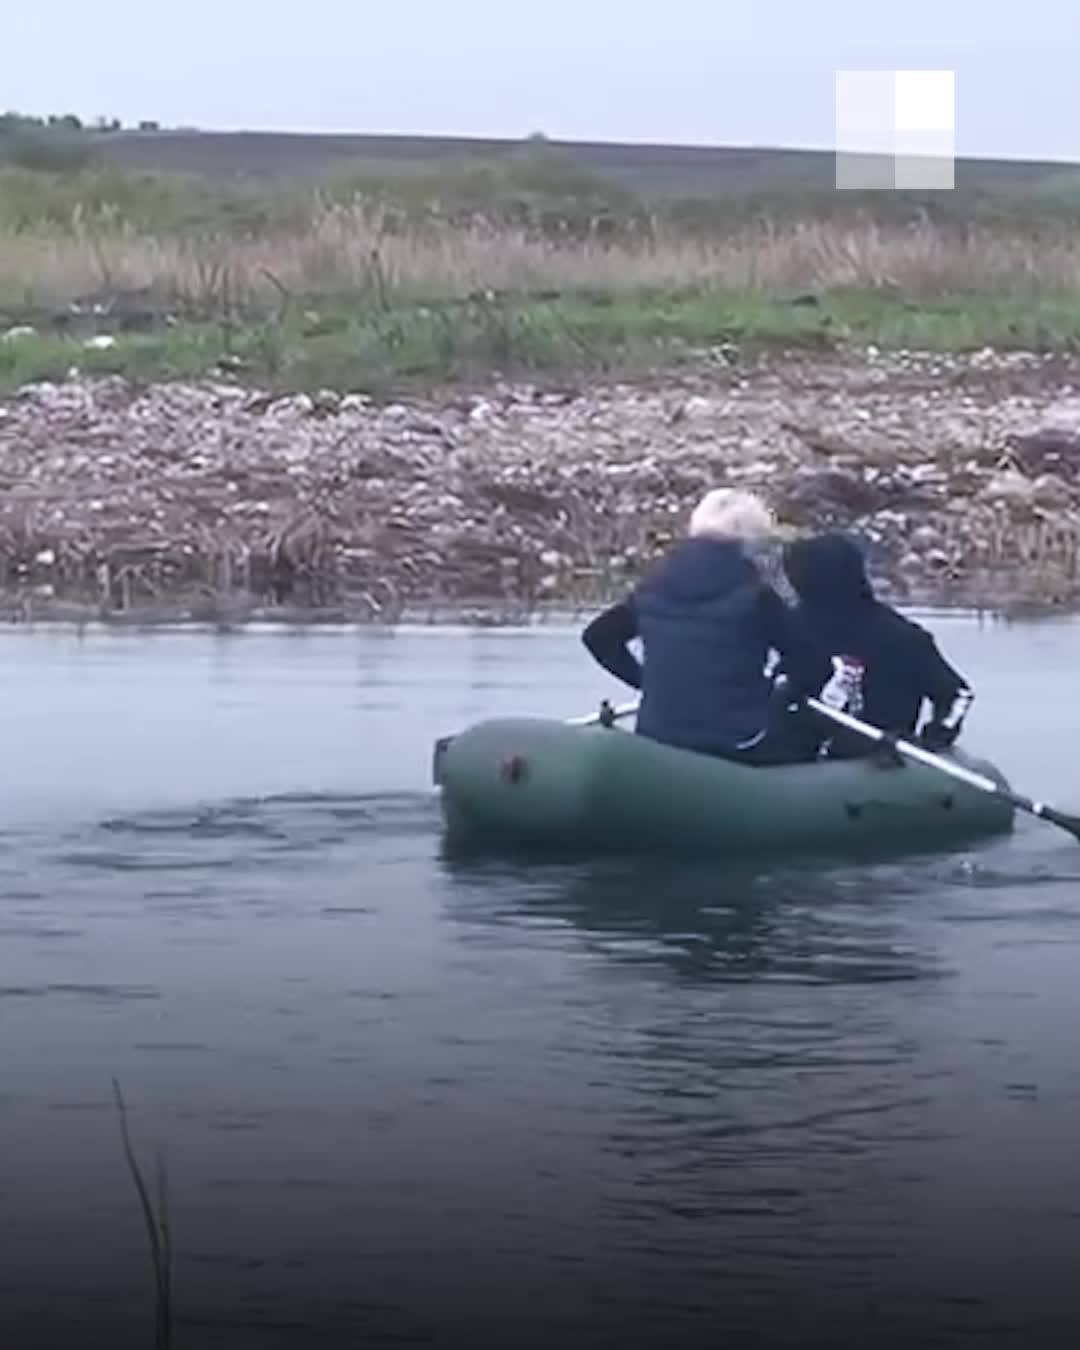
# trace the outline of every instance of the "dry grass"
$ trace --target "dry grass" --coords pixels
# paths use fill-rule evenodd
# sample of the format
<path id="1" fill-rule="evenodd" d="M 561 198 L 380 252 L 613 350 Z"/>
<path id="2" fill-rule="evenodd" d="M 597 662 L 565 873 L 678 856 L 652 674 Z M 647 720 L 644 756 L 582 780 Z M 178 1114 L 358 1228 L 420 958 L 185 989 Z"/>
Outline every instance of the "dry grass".
<path id="1" fill-rule="evenodd" d="M 139 234 L 126 225 L 0 232 L 0 295 L 19 298 L 24 306 L 62 306 L 75 298 L 101 292 L 150 291 L 167 301 L 198 309 L 221 302 L 225 290 L 236 306 L 268 311 L 289 297 L 368 294 L 381 301 L 402 296 L 447 299 L 485 291 L 512 293 L 596 291 L 610 293 L 712 289 L 763 295 L 855 288 L 885 289 L 914 300 L 947 294 L 1009 297 L 1080 298 L 1080 236 L 1055 226 L 1037 234 L 978 225 L 963 232 L 926 223 L 914 226 L 820 222 L 757 225 L 711 238 L 693 237 L 656 223 L 636 239 L 611 240 L 600 235 L 564 241 L 524 229 L 484 222 L 406 222 L 385 211 L 358 205 L 323 207 L 305 228 L 246 240 L 211 234 L 192 236 Z"/>

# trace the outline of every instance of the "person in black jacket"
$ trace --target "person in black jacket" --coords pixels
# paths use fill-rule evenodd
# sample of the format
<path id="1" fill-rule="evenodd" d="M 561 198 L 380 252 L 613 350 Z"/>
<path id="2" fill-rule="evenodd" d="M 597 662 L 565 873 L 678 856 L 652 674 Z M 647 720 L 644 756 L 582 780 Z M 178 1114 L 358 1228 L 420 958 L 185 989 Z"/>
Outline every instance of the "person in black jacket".
<path id="1" fill-rule="evenodd" d="M 806 640 L 817 642 L 833 659 L 837 678 L 829 684 L 842 691 L 843 709 L 892 734 L 917 737 L 926 748 L 937 751 L 949 748 L 957 739 L 974 696 L 966 681 L 944 660 L 931 634 L 876 599 L 866 573 L 863 555 L 855 542 L 842 534 L 825 534 L 788 545 L 784 552 L 784 570 L 799 600 L 796 616 L 803 626 Z M 833 732 L 826 748 L 830 757 L 860 756 L 874 752 L 872 745 L 852 732 Z M 921 712 L 928 701 L 932 715 L 918 731 Z"/>
<path id="2" fill-rule="evenodd" d="M 787 711 L 800 694 L 818 690 L 832 671 L 827 654 L 802 638 L 788 607 L 763 580 L 739 539 L 766 537 L 775 527 L 771 513 L 754 495 L 720 488 L 706 495 L 691 516 L 689 538 L 679 544 L 629 597 L 601 613 L 584 629 L 582 640 L 594 658 L 615 677 L 641 692 L 636 733 L 676 747 L 761 765 L 811 758 L 816 747 L 812 728 L 808 737 L 801 720 Z M 765 671 L 772 651 L 780 654 L 790 682 L 786 698 L 778 701 Z M 627 645 L 636 637 L 642 641 L 643 659 L 640 663 Z"/>

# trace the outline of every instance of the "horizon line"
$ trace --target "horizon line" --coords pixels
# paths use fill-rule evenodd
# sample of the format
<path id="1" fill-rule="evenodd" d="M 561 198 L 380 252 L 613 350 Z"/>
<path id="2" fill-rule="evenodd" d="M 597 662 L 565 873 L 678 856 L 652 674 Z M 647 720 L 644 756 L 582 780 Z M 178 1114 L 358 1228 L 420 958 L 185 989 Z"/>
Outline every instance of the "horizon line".
<path id="1" fill-rule="evenodd" d="M 535 131 L 520 135 L 417 131 L 356 130 L 316 130 L 281 127 L 208 127 L 193 125 L 160 126 L 152 130 L 140 130 L 137 124 L 99 133 L 106 136 L 134 135 L 148 137 L 171 135 L 242 136 L 286 136 L 298 138 L 451 142 L 511 146 L 526 144 L 535 137 L 550 145 L 585 148 L 618 148 L 672 151 L 742 151 L 754 153 L 833 155 L 876 157 L 870 154 L 817 144 L 764 144 L 744 142 L 672 141 L 641 139 L 614 139 L 557 136 Z M 1080 159 L 1063 159 L 1052 154 L 1046 156 L 983 152 L 967 153 L 957 151 L 954 155 L 940 157 L 958 162 L 987 162 L 1054 165 L 1066 168 L 1080 168 Z"/>

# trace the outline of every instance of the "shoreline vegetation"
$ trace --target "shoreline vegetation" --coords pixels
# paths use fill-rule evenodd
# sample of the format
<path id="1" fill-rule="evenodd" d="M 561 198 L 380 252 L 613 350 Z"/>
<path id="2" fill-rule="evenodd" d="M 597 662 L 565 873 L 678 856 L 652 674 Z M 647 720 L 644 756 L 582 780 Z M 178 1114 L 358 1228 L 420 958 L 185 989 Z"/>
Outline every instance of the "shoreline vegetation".
<path id="1" fill-rule="evenodd" d="M 0 119 L 0 611 L 13 618 L 242 621 L 288 616 L 385 622 L 409 614 L 518 618 L 543 606 L 595 605 L 626 586 L 669 541 L 696 494 L 717 482 L 743 482 L 767 493 L 792 531 L 839 525 L 862 534 L 891 598 L 978 606 L 999 613 L 1073 610 L 1080 599 L 1080 168 L 977 175 L 955 192 L 852 194 L 769 176 L 769 153 L 790 177 L 796 152 L 759 152 L 761 181 L 654 187 L 645 171 L 598 172 L 540 138 L 485 156 L 355 160 L 313 175 L 213 173 L 222 138 Z M 179 144 L 206 172 L 170 170 Z"/>

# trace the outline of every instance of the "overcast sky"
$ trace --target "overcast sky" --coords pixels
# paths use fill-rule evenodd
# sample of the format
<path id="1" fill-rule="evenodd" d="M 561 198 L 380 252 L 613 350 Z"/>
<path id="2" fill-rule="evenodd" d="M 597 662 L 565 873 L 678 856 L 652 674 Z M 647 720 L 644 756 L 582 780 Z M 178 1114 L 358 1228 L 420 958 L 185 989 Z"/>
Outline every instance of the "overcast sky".
<path id="1" fill-rule="evenodd" d="M 835 69 L 955 69 L 958 154 L 1080 160 L 1080 0 L 685 0 L 537 0 L 529 6 L 509 0 L 198 0 L 52 0 L 34 5 L 11 1 L 0 34 L 0 105 L 26 112 L 69 111 L 208 128 L 522 136 L 540 130 L 555 138 L 834 148 Z"/>

